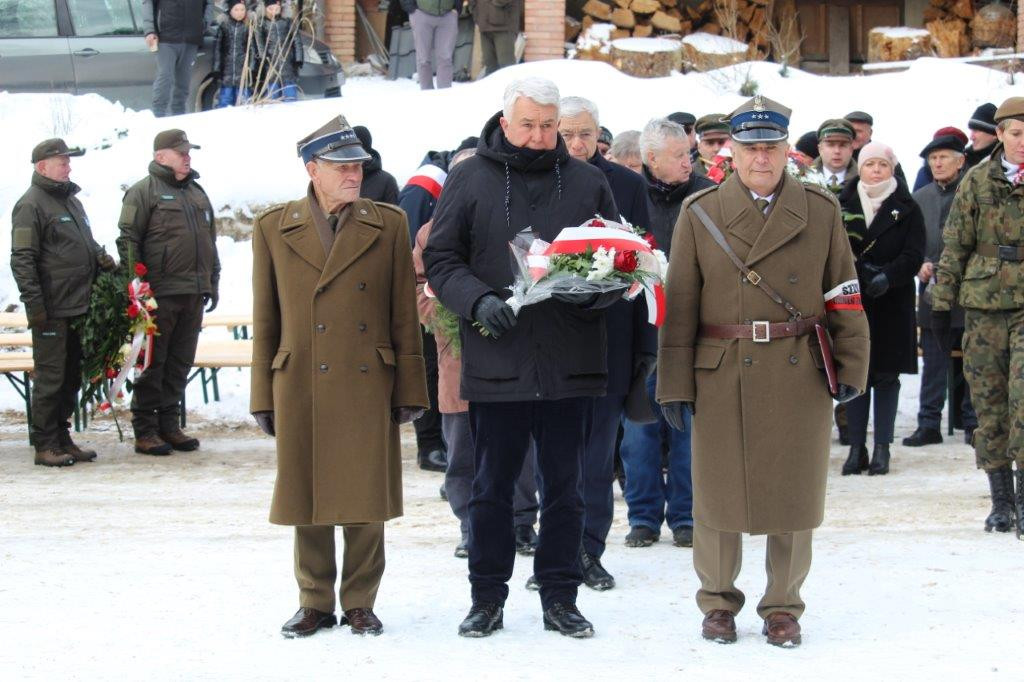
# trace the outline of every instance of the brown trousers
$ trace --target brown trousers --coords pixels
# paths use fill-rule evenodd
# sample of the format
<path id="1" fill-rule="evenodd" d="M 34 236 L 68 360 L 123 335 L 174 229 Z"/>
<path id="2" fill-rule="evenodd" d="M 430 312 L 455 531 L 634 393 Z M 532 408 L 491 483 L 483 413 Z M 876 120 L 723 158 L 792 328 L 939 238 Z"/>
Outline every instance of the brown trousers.
<path id="1" fill-rule="evenodd" d="M 742 564 L 742 533 L 713 530 L 697 522 L 694 527 L 693 557 L 695 569 L 702 584 L 696 596 L 698 606 L 705 615 L 714 610 L 724 610 L 738 614 L 745 602 L 745 595 L 734 585 Z M 774 612 L 788 612 L 799 620 L 806 606 L 800 597 L 800 589 L 809 572 L 812 555 L 811 549 L 812 531 L 808 530 L 767 536 L 766 562 L 767 588 L 757 608 L 758 615 L 763 618 Z"/>
<path id="2" fill-rule="evenodd" d="M 373 607 L 385 565 L 384 548 L 384 523 L 372 523 L 359 525 L 343 526 L 344 550 L 341 584 L 339 593 L 342 610 Z M 335 611 L 335 585 L 337 574 L 335 539 L 335 526 L 295 526 L 294 570 L 300 593 L 300 606 L 330 613 Z"/>

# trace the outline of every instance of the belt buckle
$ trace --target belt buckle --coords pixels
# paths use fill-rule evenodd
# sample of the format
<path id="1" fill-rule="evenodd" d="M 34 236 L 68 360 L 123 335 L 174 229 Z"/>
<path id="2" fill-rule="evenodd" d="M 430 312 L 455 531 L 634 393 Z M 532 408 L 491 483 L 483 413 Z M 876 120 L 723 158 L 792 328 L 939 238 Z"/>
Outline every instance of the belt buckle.
<path id="1" fill-rule="evenodd" d="M 770 333 L 770 321 L 754 321 L 752 324 L 752 340 L 756 343 L 767 343 L 771 340 Z M 762 333 L 758 333 L 760 329 Z"/>
<path id="2" fill-rule="evenodd" d="M 997 247 L 998 251 L 998 257 L 1000 260 L 1018 262 L 1022 259 L 1019 256 L 1019 250 L 1017 246 L 1012 246 L 1000 245 Z"/>

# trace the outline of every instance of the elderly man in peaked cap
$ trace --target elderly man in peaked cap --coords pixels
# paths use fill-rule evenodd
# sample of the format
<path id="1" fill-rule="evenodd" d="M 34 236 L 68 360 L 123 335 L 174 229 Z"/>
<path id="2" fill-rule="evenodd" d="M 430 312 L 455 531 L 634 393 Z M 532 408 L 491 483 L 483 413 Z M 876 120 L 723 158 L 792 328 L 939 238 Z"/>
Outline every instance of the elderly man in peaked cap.
<path id="1" fill-rule="evenodd" d="M 861 305 L 853 257 L 835 198 L 825 189 L 803 184 L 786 173 L 789 109 L 759 95 L 729 115 L 736 172 L 721 183 L 684 201 L 673 235 L 667 291 L 668 310 L 660 335 L 657 396 L 668 421 L 679 429 L 687 411 L 693 411 L 694 565 L 701 583 L 696 600 L 705 617 L 701 633 L 706 639 L 729 643 L 736 640 L 735 616 L 746 599 L 734 583 L 740 571 L 742 533 L 767 535 L 767 589 L 757 608 L 769 644 L 794 647 L 802 641 L 798 621 L 805 608 L 799 590 L 811 567 L 811 531 L 822 522 L 827 472 L 832 401 L 822 369 L 830 354 L 819 345 L 816 324 L 831 331 L 838 400 L 846 401 L 861 393 L 866 385 L 869 343 L 867 322 Z"/>
<path id="2" fill-rule="evenodd" d="M 172 450 L 193 451 L 199 448 L 199 440 L 181 431 L 179 410 L 196 350 L 205 306 L 208 313 L 217 306 L 220 270 L 212 205 L 205 191 L 197 182 L 199 175 L 191 166 L 191 150 L 201 148 L 190 142 L 184 130 L 172 129 L 159 132 L 154 139 L 154 154 L 146 176 L 125 192 L 119 222 L 118 250 L 123 263 L 142 262 L 148 269 L 148 278 L 159 304 L 158 329 L 150 365 L 135 381 L 131 408 L 136 453 L 152 455 L 169 455 Z"/>
<path id="3" fill-rule="evenodd" d="M 413 421 L 429 406 L 415 293 L 415 279 L 405 214 L 395 206 L 359 198 L 364 161 L 370 158 L 344 117 L 337 116 L 296 145 L 311 181 L 305 197 L 263 212 L 254 225 L 253 294 L 255 335 L 251 382 L 251 411 L 264 432 L 277 438 L 277 475 L 270 515 L 271 523 L 295 526 L 295 568 L 300 608 L 281 630 L 285 637 L 304 637 L 335 624 L 336 582 L 335 526 L 343 526 L 344 554 L 340 591 L 343 625 L 350 625 L 354 634 L 381 634 L 383 626 L 372 610 L 384 567 L 384 522 L 403 514 L 399 425 Z"/>
<path id="4" fill-rule="evenodd" d="M 81 381 L 81 343 L 71 321 L 87 312 L 92 284 L 99 269 L 112 270 L 117 264 L 93 239 L 89 222 L 81 202 L 75 196 L 80 188 L 70 180 L 71 157 L 83 156 L 85 150 L 68 147 L 63 139 L 53 138 L 42 142 L 33 149 L 31 158 L 34 168 L 30 188 L 15 204 L 12 215 L 12 239 L 11 268 L 25 306 L 32 334 L 35 383 L 32 399 L 31 439 L 36 451 L 35 464 L 49 466 L 63 466 L 96 459 L 96 451 L 79 449 L 70 438 L 70 420 Z"/>

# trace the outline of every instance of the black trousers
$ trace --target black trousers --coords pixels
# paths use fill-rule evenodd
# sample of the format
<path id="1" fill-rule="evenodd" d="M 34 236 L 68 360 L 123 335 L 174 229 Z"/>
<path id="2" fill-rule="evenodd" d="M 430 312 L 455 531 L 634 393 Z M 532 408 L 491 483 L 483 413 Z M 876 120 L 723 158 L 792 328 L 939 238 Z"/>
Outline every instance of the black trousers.
<path id="1" fill-rule="evenodd" d="M 155 435 L 177 428 L 179 409 L 195 354 L 203 316 L 203 295 L 157 295 L 159 306 L 157 313 L 158 334 L 154 341 L 153 357 L 150 366 L 134 382 L 132 405 L 132 424 L 136 437 Z"/>
<path id="2" fill-rule="evenodd" d="M 614 461 L 617 439 L 626 395 L 610 395 L 594 399 L 593 416 L 584 458 L 581 486 L 585 510 L 585 519 L 583 537 L 583 549 L 592 556 L 601 557 L 605 549 L 607 536 L 613 521 L 614 500 L 613 495 Z"/>
<path id="3" fill-rule="evenodd" d="M 428 393 L 430 408 L 418 419 L 413 422 L 416 435 L 418 453 L 426 453 L 436 450 L 445 450 L 445 444 L 442 433 L 442 419 L 438 407 L 438 358 L 436 342 L 434 336 L 421 327 Z"/>
<path id="4" fill-rule="evenodd" d="M 584 509 L 580 486 L 582 464 L 594 398 L 570 398 L 549 401 L 499 402 L 471 402 L 469 411 L 475 451 L 476 471 L 470 505 L 469 569 L 473 603 L 488 602 L 504 604 L 508 594 L 507 581 L 511 578 L 516 554 L 513 527 L 513 492 L 532 436 L 536 445 L 536 461 L 541 502 L 539 540 L 534 559 L 534 574 L 539 582 L 542 606 L 546 609 L 556 603 L 574 604 L 582 575 L 577 559 L 582 537 Z"/>
<path id="5" fill-rule="evenodd" d="M 70 428 L 69 420 L 74 411 L 77 394 L 82 381 L 81 372 L 82 350 L 78 334 L 71 327 L 71 318 L 50 319 L 43 325 L 32 328 L 34 375 L 32 402 L 31 440 L 37 451 L 56 449 L 61 443 L 61 438 Z"/>
<path id="6" fill-rule="evenodd" d="M 868 386 L 864 394 L 846 403 L 847 407 L 849 438 L 852 445 L 865 445 L 870 410 L 873 397 L 874 409 L 874 444 L 891 444 L 894 439 L 894 428 L 898 405 L 900 382 L 898 373 L 869 371 Z"/>

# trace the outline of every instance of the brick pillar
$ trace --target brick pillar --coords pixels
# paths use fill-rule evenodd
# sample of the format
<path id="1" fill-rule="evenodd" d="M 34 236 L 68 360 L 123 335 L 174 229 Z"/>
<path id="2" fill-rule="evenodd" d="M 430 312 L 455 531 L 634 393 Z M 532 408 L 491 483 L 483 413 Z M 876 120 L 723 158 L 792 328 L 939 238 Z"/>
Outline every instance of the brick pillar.
<path id="1" fill-rule="evenodd" d="M 1018 23 L 1017 46 L 1017 51 L 1019 52 L 1024 51 L 1024 2 L 1018 2 Z"/>
<path id="2" fill-rule="evenodd" d="M 524 19 L 526 38 L 525 62 L 548 59 L 563 59 L 565 54 L 564 22 L 565 18 L 565 0 L 525 0 L 525 10 Z"/>
<path id="3" fill-rule="evenodd" d="M 324 7 L 324 26 L 325 40 L 338 60 L 343 64 L 349 64 L 355 61 L 356 37 L 356 19 L 355 0 L 325 0 Z"/>

